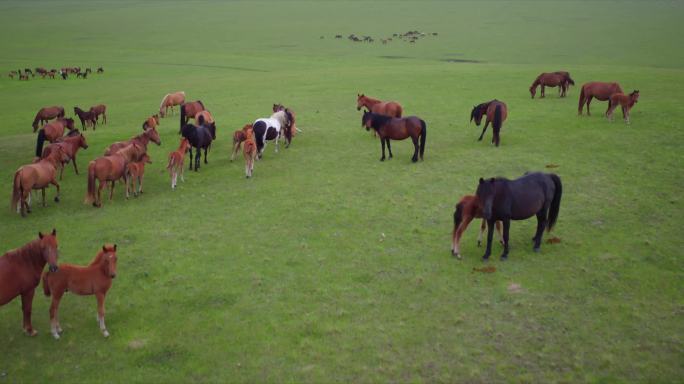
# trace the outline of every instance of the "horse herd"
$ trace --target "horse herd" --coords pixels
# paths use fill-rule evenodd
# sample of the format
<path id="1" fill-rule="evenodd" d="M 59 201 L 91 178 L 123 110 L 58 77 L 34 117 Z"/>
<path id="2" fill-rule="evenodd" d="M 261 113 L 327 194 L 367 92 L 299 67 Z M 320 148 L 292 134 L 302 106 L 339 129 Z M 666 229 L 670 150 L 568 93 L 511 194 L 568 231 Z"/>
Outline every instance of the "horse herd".
<path id="1" fill-rule="evenodd" d="M 59 70 L 53 68 L 49 70 L 43 67 L 36 67 L 35 72 L 30 68 L 25 68 L 22 73 L 22 69 L 8 71 L 8 77 L 13 80 L 15 76 L 20 80 L 28 81 L 30 77 L 34 79 L 36 75 L 40 75 L 43 79 L 48 78 L 55 79 L 58 74 L 63 80 L 67 79 L 69 74 L 75 74 L 78 78 L 87 79 L 88 75 L 93 72 L 91 68 L 86 68 L 82 71 L 80 67 L 64 67 Z M 103 67 L 98 67 L 96 73 L 99 74 L 105 73 Z"/>
<path id="2" fill-rule="evenodd" d="M 49 234 L 38 233 L 38 238 L 0 257 L 0 306 L 8 303 L 18 296 L 22 298 L 23 330 L 30 335 L 37 334 L 31 323 L 31 309 L 35 289 L 42 279 L 44 293 L 53 299 L 50 307 L 51 333 L 57 339 L 62 332 L 57 314 L 61 296 L 68 290 L 79 295 L 96 295 L 98 309 L 97 323 L 104 336 L 109 336 L 105 323 L 104 301 L 116 272 L 116 245 L 104 244 L 90 264 L 83 267 L 57 263 L 59 249 L 55 229 Z M 186 102 L 184 91 L 164 95 L 158 113 L 144 120 L 142 133 L 128 140 L 111 144 L 102 156 L 90 162 L 88 168 L 86 203 L 101 206 L 101 190 L 109 185 L 111 200 L 115 183 L 125 181 L 127 198 L 131 189 L 136 196 L 141 193 L 145 164 L 151 163 L 146 147 L 150 141 L 162 145 L 157 129 L 160 119 L 180 108 L 180 141 L 178 149 L 169 153 L 167 169 L 171 177 L 171 187 L 175 189 L 179 174 L 182 182 L 185 154 L 190 153 L 190 170 L 199 171 L 201 152 L 204 148 L 204 163 L 207 164 L 207 154 L 216 136 L 216 124 L 214 118 L 201 101 Z M 455 208 L 451 252 L 454 257 L 460 258 L 460 239 L 473 218 L 482 218 L 478 240 L 480 246 L 484 230 L 488 230 L 484 261 L 490 257 L 495 227 L 503 249 L 501 259 L 506 261 L 509 251 L 509 232 L 511 220 L 523 220 L 536 215 L 537 228 L 532 239 L 534 251 L 539 251 L 544 230 L 550 231 L 557 221 L 562 194 L 561 178 L 552 173 L 532 172 L 514 180 L 499 178 L 480 179 L 475 194 L 462 197 Z M 45 188 L 53 184 L 57 190 L 55 201 L 59 201 L 60 190 L 55 171 L 60 170 L 60 180 L 65 164 L 72 162 L 77 175 L 76 155 L 79 149 L 88 149 L 85 137 L 74 126 L 73 119 L 65 118 L 63 107 L 46 107 L 35 116 L 33 127 L 35 132 L 39 123 L 48 123 L 39 130 L 35 162 L 20 167 L 14 176 L 11 206 L 24 216 L 30 209 L 31 191 L 40 188 L 45 206 Z M 365 109 L 361 117 L 361 124 L 380 138 L 382 153 L 381 161 L 385 160 L 385 147 L 392 159 L 391 140 L 403 140 L 410 137 L 414 143 L 413 163 L 423 159 L 428 125 L 421 118 L 414 116 L 403 117 L 403 107 L 395 101 L 382 101 L 357 93 L 357 110 Z M 242 146 L 246 177 L 251 177 L 255 161 L 262 157 L 267 141 L 274 141 L 276 153 L 282 138 L 288 147 L 297 131 L 294 112 L 280 104 L 274 104 L 269 118 L 260 118 L 233 133 L 231 162 Z M 606 116 L 611 120 L 613 111 L 618 105 L 622 106 L 625 121 L 629 122 L 629 111 L 638 99 L 638 90 L 625 96 L 617 83 L 592 82 L 582 85 L 578 114 L 582 113 L 583 104 L 588 108 L 593 98 L 610 101 Z M 507 105 L 497 99 L 474 106 L 470 118 L 479 126 L 486 115 L 485 126 L 478 140 L 482 138 L 490 122 L 493 129 L 492 143 L 499 147 L 501 127 L 508 114 Z M 568 88 L 575 83 L 567 72 L 552 72 L 539 75 L 530 88 L 531 97 L 535 97 L 537 87 L 541 85 L 541 97 L 545 97 L 545 87 L 559 87 L 560 97 L 566 97 Z M 88 121 L 94 128 L 106 109 L 93 106 L 82 119 L 82 128 L 86 129 Z M 52 143 L 43 149 L 42 144 L 46 139 Z M 75 108 L 75 112 L 80 118 L 84 111 Z M 193 164 L 192 147 L 197 150 Z M 45 263 L 49 265 L 48 271 L 44 272 Z M 70 131 L 63 137 L 65 129 Z"/>

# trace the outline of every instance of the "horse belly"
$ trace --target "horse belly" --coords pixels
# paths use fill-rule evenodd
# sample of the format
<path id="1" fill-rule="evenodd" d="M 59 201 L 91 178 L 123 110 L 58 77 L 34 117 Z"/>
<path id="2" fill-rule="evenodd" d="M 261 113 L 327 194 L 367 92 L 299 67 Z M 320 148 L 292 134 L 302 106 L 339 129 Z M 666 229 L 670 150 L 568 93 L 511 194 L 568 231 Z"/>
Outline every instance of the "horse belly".
<path id="1" fill-rule="evenodd" d="M 279 133 L 277 129 L 273 127 L 268 127 L 266 132 L 265 139 L 268 140 L 273 140 L 277 137 Z"/>

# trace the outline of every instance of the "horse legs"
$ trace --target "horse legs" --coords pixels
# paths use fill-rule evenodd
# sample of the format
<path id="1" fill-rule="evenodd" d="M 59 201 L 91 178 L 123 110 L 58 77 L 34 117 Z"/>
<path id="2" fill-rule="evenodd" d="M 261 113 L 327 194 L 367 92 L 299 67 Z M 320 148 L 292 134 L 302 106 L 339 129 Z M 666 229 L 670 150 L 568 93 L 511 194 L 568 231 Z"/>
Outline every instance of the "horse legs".
<path id="1" fill-rule="evenodd" d="M 76 154 L 74 153 L 73 157 L 71 159 L 72 163 L 73 163 L 76 175 L 78 175 L 78 171 L 76 161 Z M 61 179 L 61 173 L 60 175 L 60 181 Z M 63 167 L 62 170 L 63 172 Z"/>
<path id="2" fill-rule="evenodd" d="M 208 164 L 207 159 L 207 155 L 209 147 L 208 147 L 204 149 L 204 164 Z"/>
<path id="3" fill-rule="evenodd" d="M 63 332 L 59 323 L 58 314 L 59 303 L 64 292 L 57 292 L 53 290 L 52 294 L 52 298 L 51 305 L 49 310 L 51 323 L 51 333 L 55 339 L 59 339 L 62 332 Z"/>
<path id="4" fill-rule="evenodd" d="M 534 248 L 533 248 L 535 252 L 539 252 L 541 242 L 544 229 L 545 229 L 547 219 L 548 211 L 548 207 L 546 206 L 537 213 L 537 229 L 535 235 L 533 239 L 534 243 Z"/>
<path id="5" fill-rule="evenodd" d="M 393 156 L 391 149 L 390 139 L 388 138 L 387 137 L 386 142 L 387 147 L 389 154 L 389 155 L 390 160 Z"/>
<path id="6" fill-rule="evenodd" d="M 419 148 L 419 144 L 418 137 L 412 137 L 412 139 L 414 146 L 414 154 L 412 158 L 412 162 L 414 162 L 414 163 L 418 161 Z M 389 138 L 388 141 L 389 143 Z"/>
<path id="7" fill-rule="evenodd" d="M 490 123 L 488 119 L 487 119 L 485 123 L 485 125 L 481 134 L 479 138 L 478 137 L 478 141 L 480 141 L 482 140 L 486 130 L 489 124 Z"/>
<path id="8" fill-rule="evenodd" d="M 103 123 L 106 124 L 107 124 L 107 118 L 105 113 L 103 111 L 102 117 L 103 115 Z"/>
<path id="9" fill-rule="evenodd" d="M 31 320 L 32 304 L 33 296 L 34 298 L 35 288 L 29 290 L 22 293 L 21 295 L 23 316 L 23 328 L 26 333 L 30 336 L 36 336 L 37 332 L 32 326 Z"/>
<path id="10" fill-rule="evenodd" d="M 60 187 L 56 180 L 54 178 L 49 182 L 56 187 L 56 195 L 54 199 L 54 200 L 57 204 L 60 200 Z"/>
<path id="11" fill-rule="evenodd" d="M 45 194 L 45 188 L 43 188 L 41 189 L 42 197 L 42 206 L 45 207 L 46 207 Z"/>
<path id="12" fill-rule="evenodd" d="M 627 124 L 630 124 L 629 115 L 629 108 L 627 107 L 622 107 L 623 117 L 623 118 Z"/>
<path id="13" fill-rule="evenodd" d="M 541 84 L 541 94 L 540 98 L 545 98 L 545 85 L 543 84 Z"/>
<path id="14" fill-rule="evenodd" d="M 102 205 L 101 198 L 101 194 L 102 190 L 106 185 L 106 181 L 102 180 L 101 179 L 98 187 L 96 199 L 94 203 L 93 204 L 94 206 L 99 207 Z"/>
<path id="15" fill-rule="evenodd" d="M 197 147 L 195 157 L 195 166 L 194 170 L 197 172 L 199 170 L 201 157 L 201 148 Z"/>
<path id="16" fill-rule="evenodd" d="M 380 161 L 384 161 L 385 159 L 385 140 L 386 139 L 382 138 L 381 139 L 382 155 Z"/>
<path id="17" fill-rule="evenodd" d="M 105 337 L 109 337 L 109 333 L 106 328 L 105 321 L 105 309 L 104 305 L 105 295 L 104 293 L 96 293 L 96 297 L 98 306 L 98 314 L 97 316 L 99 327 Z"/>
<path id="18" fill-rule="evenodd" d="M 143 177 L 144 176 L 140 175 L 138 177 L 138 185 L 139 187 L 138 194 L 142 194 L 143 192 Z"/>
<path id="19" fill-rule="evenodd" d="M 233 144 L 233 148 L 230 159 L 231 163 L 233 161 L 238 151 L 238 150 L 240 143 L 238 142 Z"/>
<path id="20" fill-rule="evenodd" d="M 193 158 L 192 147 L 190 147 L 189 150 L 189 155 L 190 159 L 189 166 L 189 170 L 193 170 Z"/>
<path id="21" fill-rule="evenodd" d="M 487 241 L 485 253 L 483 256 L 483 261 L 487 261 L 489 258 L 491 254 L 491 246 L 495 224 L 495 220 L 492 219 L 487 221 L 488 228 Z"/>
<path id="22" fill-rule="evenodd" d="M 587 116 L 590 116 L 590 104 L 593 97 L 594 96 L 588 95 L 590 96 L 587 96 L 586 100 Z"/>
<path id="23" fill-rule="evenodd" d="M 510 223 L 510 219 L 504 219 L 503 222 L 503 241 L 504 251 L 502 255 L 501 256 L 501 260 L 504 261 L 507 259 L 509 251 L 509 235 Z"/>

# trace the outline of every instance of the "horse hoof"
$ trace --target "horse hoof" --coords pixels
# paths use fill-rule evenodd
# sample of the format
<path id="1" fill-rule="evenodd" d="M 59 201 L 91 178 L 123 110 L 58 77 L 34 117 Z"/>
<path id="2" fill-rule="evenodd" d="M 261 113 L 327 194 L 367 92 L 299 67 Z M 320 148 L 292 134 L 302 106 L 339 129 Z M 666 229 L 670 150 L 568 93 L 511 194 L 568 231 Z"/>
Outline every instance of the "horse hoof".
<path id="1" fill-rule="evenodd" d="M 55 332 L 52 334 L 55 340 L 59 340 L 60 339 L 60 335 L 57 333 Z"/>
<path id="2" fill-rule="evenodd" d="M 487 254 L 483 256 L 482 259 L 483 262 L 488 262 L 489 260 L 490 255 Z"/>
<path id="3" fill-rule="evenodd" d="M 34 329 L 29 329 L 31 330 L 25 330 L 26 335 L 27 335 L 31 337 L 36 336 L 38 332 Z"/>
<path id="4" fill-rule="evenodd" d="M 534 247 L 533 250 L 535 253 L 539 253 L 540 251 L 540 247 Z"/>
<path id="5" fill-rule="evenodd" d="M 457 259 L 460 260 L 462 259 L 462 257 L 459 253 L 453 252 L 452 251 L 452 256 Z"/>
<path id="6" fill-rule="evenodd" d="M 110 335 L 108 331 L 106 330 L 103 331 L 103 336 L 106 338 L 108 338 Z"/>
<path id="7" fill-rule="evenodd" d="M 54 200 L 54 201 L 58 203 L 60 201 L 59 197 L 55 197 Z"/>
<path id="8" fill-rule="evenodd" d="M 508 256 L 506 255 L 502 255 L 500 258 L 501 261 L 506 261 L 508 260 Z"/>

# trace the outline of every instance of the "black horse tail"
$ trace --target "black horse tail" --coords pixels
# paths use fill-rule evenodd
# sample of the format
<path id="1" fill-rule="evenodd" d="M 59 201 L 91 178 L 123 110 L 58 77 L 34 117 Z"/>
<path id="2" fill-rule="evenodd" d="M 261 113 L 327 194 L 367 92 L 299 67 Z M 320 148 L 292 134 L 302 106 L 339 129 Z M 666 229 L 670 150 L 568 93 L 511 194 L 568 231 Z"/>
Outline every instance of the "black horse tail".
<path id="1" fill-rule="evenodd" d="M 582 86 L 581 89 L 579 98 L 578 113 L 579 114 L 581 114 L 582 110 L 585 100 L 585 93 L 584 86 Z"/>
<path id="2" fill-rule="evenodd" d="M 183 127 L 183 126 L 186 122 L 186 118 L 185 105 L 181 105 L 180 108 L 181 113 L 180 114 L 180 123 L 179 134 Z"/>
<path id="3" fill-rule="evenodd" d="M 200 105 L 202 108 L 202 110 L 206 110 L 206 109 L 203 103 L 199 100 L 196 101 L 200 104 Z"/>
<path id="4" fill-rule="evenodd" d="M 41 128 L 38 132 L 36 148 L 36 157 L 41 157 L 45 140 L 46 138 L 44 129 Z"/>
<path id="5" fill-rule="evenodd" d="M 200 115 L 198 118 L 197 124 L 198 123 L 200 125 L 204 125 L 205 120 L 203 115 Z"/>
<path id="6" fill-rule="evenodd" d="M 43 289 L 45 296 L 49 296 L 52 294 L 51 293 L 48 280 L 48 272 L 44 272 L 42 276 L 42 283 Z"/>
<path id="7" fill-rule="evenodd" d="M 547 231 L 551 231 L 555 224 L 558 218 L 561 199 L 562 193 L 562 184 L 559 176 L 555 174 L 549 174 L 554 184 L 554 195 L 551 204 L 548 219 Z"/>
<path id="8" fill-rule="evenodd" d="M 63 107 L 60 107 L 60 111 L 58 115 L 58 117 L 63 117 L 65 116 L 65 112 Z"/>
<path id="9" fill-rule="evenodd" d="M 500 104 L 495 106 L 494 118 L 492 124 L 495 144 L 498 148 L 500 139 L 499 138 L 499 134 L 502 124 L 502 108 Z"/>
<path id="10" fill-rule="evenodd" d="M 421 119 L 420 121 L 421 125 L 421 132 L 420 153 L 420 158 L 423 159 L 424 152 L 426 143 L 426 134 L 427 134 L 425 121 Z"/>

